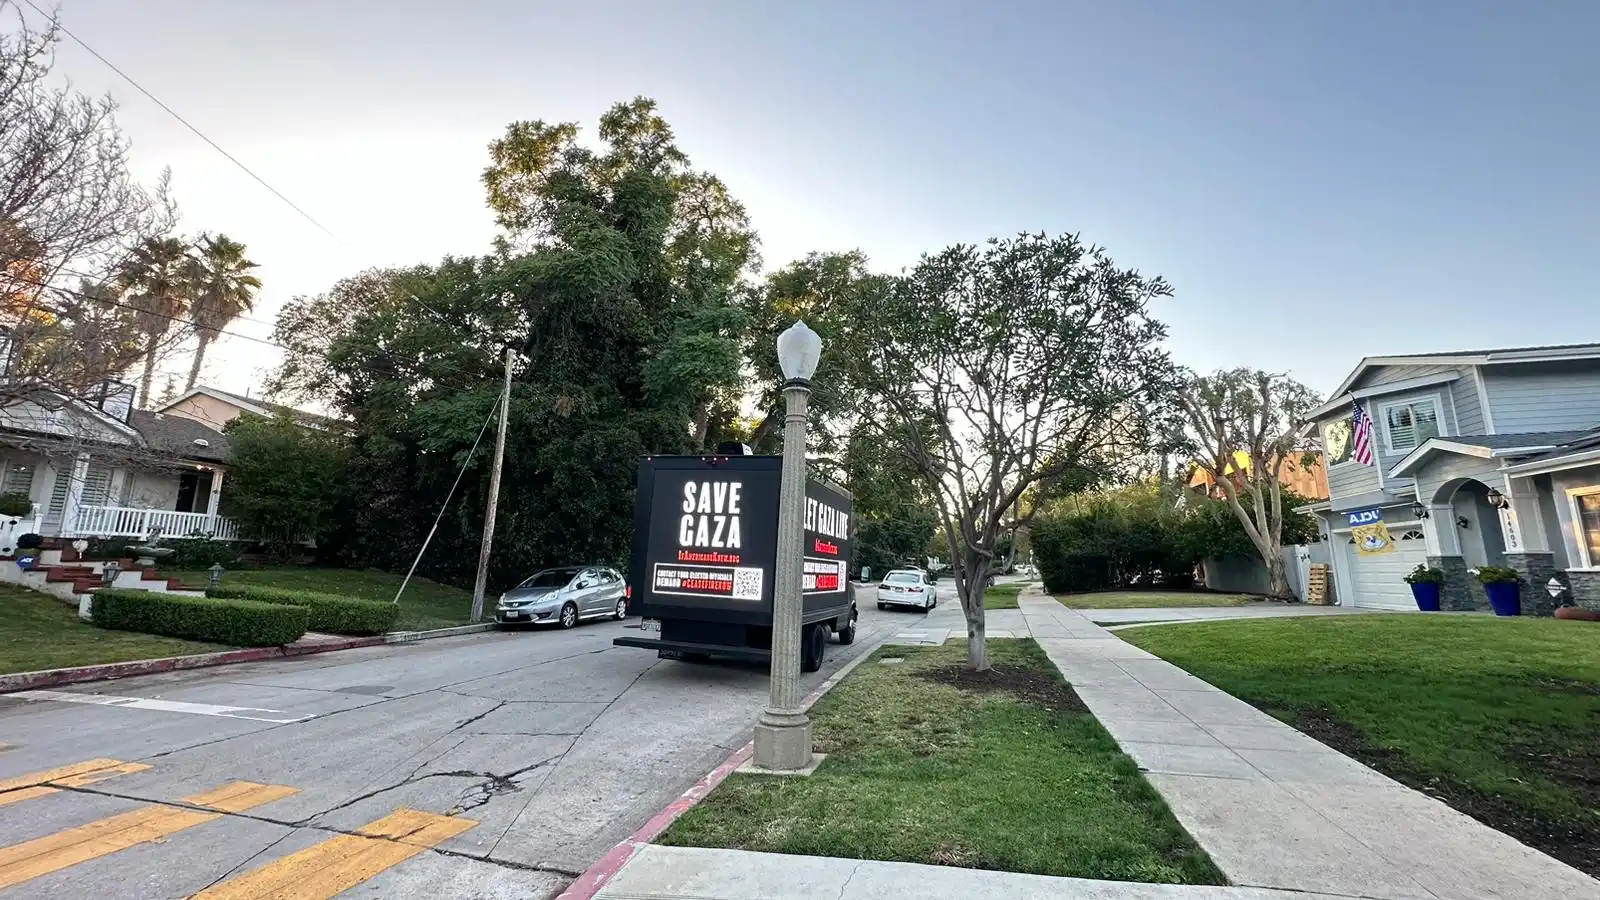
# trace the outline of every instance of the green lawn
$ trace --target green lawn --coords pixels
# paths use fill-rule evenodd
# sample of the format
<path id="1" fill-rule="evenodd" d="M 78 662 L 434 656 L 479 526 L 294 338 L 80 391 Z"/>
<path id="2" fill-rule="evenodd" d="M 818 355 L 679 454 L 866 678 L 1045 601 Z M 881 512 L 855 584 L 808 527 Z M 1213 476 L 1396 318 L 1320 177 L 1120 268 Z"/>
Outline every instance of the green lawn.
<path id="1" fill-rule="evenodd" d="M 258 585 L 323 592 L 383 602 L 392 602 L 404 576 L 377 570 L 298 568 L 230 570 L 223 575 L 223 584 Z M 402 611 L 395 630 L 422 630 L 468 624 L 471 605 L 471 592 L 414 576 L 400 601 Z M 179 572 L 177 576 L 186 584 L 203 585 L 207 584 L 207 573 L 201 572 Z M 486 600 L 486 606 L 492 606 L 493 600 Z"/>
<path id="2" fill-rule="evenodd" d="M 1219 607 L 1245 605 L 1254 602 L 1251 597 L 1218 593 L 1163 591 L 1108 591 L 1091 593 L 1060 595 L 1055 598 L 1065 606 L 1075 609 L 1171 608 L 1180 607 Z"/>
<path id="3" fill-rule="evenodd" d="M 43 594 L 11 586 L 0 586 L 0 673 L 12 673 L 57 668 L 206 653 L 230 648 L 218 645 L 129 632 L 101 629 L 78 619 L 76 608 Z"/>
<path id="4" fill-rule="evenodd" d="M 985 610 L 1006 609 L 1018 609 L 1017 599 L 1023 586 L 1021 583 L 993 586 L 987 588 L 984 595 L 984 606 Z"/>
<path id="5" fill-rule="evenodd" d="M 1222 884 L 1222 876 L 1181 828 L 1129 758 L 1124 756 L 1031 640 L 989 640 L 992 676 L 954 686 L 966 654 L 964 645 L 882 648 L 812 709 L 816 750 L 830 755 L 811 778 L 794 778 L 735 774 L 672 826 L 662 843 L 851 858 L 904 861 L 1111 880 Z M 890 656 L 905 660 L 895 666 L 878 662 Z"/>
<path id="6" fill-rule="evenodd" d="M 1600 875 L 1600 676 L 1600 625 L 1530 618 L 1504 619 L 1410 616 L 1365 616 L 1334 619 L 1288 619 L 1207 623 L 1123 631 L 1118 636 L 1168 660 L 1408 784 L 1434 794 L 1459 809 L 1593 875 Z"/>

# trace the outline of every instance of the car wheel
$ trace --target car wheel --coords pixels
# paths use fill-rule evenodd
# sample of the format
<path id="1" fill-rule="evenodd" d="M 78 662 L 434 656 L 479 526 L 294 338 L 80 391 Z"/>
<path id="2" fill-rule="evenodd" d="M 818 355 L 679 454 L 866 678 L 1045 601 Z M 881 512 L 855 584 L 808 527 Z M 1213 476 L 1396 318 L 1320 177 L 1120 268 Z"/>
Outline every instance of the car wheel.
<path id="1" fill-rule="evenodd" d="M 801 664 L 801 671 L 805 673 L 816 672 L 821 668 L 826 646 L 825 626 L 819 624 L 810 626 L 806 632 L 802 643 Z"/>
<path id="2" fill-rule="evenodd" d="M 625 598 L 617 600 L 615 611 L 615 618 L 620 621 L 627 618 L 627 601 Z"/>
<path id="3" fill-rule="evenodd" d="M 838 643 L 842 645 L 852 645 L 856 637 L 857 627 L 858 612 L 853 605 L 850 612 L 847 626 L 837 631 Z"/>
<path id="4" fill-rule="evenodd" d="M 888 604 L 880 601 L 877 605 L 880 610 L 888 610 Z"/>
<path id="5" fill-rule="evenodd" d="M 576 605 L 572 602 L 568 602 L 561 608 L 559 623 L 561 628 L 566 629 L 573 628 L 578 622 L 578 613 Z"/>

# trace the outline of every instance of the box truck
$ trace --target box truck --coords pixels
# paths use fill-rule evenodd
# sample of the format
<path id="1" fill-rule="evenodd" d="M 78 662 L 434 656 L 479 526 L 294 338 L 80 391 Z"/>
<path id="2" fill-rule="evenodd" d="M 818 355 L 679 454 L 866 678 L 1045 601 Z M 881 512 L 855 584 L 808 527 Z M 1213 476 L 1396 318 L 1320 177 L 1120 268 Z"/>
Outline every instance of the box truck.
<path id="1" fill-rule="evenodd" d="M 782 460 L 778 456 L 714 455 L 645 457 L 639 467 L 630 583 L 633 587 L 631 611 L 642 616 L 641 636 L 616 638 L 615 645 L 657 650 L 662 658 L 701 660 L 717 657 L 770 661 Z M 855 641 L 857 613 L 848 579 L 853 513 L 852 496 L 837 486 L 807 479 L 803 537 L 802 671 L 820 669 L 829 635 L 846 645 Z"/>

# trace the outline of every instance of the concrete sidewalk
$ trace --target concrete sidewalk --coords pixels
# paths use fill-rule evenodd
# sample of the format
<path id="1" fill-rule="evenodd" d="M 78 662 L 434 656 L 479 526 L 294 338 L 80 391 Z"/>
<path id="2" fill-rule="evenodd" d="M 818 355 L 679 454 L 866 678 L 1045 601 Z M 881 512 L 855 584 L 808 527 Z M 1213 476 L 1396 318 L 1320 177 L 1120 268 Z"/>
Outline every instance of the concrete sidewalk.
<path id="1" fill-rule="evenodd" d="M 1447 898 L 1454 900 L 1592 900 L 1600 896 L 1600 882 L 1358 763 L 1172 665 L 1116 637 L 1079 612 L 1038 593 L 1025 593 L 1019 603 L 1033 635 L 1098 719 L 1137 762 L 1183 824 L 1233 883 L 1246 886 L 1388 900 Z"/>
<path id="2" fill-rule="evenodd" d="M 836 900 L 1100 900 L 1346 900 L 1335 896 L 1237 887 L 1162 885 L 1052 877 L 915 864 L 651 845 L 642 849 L 595 897 L 599 900 Z"/>

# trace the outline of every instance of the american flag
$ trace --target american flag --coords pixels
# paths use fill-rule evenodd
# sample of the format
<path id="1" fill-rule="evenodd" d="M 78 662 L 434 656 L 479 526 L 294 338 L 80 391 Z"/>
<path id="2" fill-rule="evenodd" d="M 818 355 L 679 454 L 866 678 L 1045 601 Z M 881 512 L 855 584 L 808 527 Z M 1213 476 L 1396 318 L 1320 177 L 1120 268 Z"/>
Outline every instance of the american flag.
<path id="1" fill-rule="evenodd" d="M 1355 462 L 1364 465 L 1373 465 L 1372 430 L 1372 424 L 1370 418 L 1358 403 L 1354 407 L 1353 422 L 1353 450 L 1352 457 Z"/>

